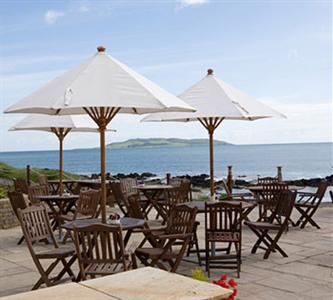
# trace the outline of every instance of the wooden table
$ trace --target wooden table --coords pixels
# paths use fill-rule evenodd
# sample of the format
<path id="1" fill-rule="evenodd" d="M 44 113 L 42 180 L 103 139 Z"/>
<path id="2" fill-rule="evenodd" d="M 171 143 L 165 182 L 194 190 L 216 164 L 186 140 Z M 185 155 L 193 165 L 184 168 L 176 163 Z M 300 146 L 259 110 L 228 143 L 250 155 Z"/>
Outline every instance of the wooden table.
<path id="1" fill-rule="evenodd" d="M 122 230 L 127 231 L 124 238 L 124 244 L 126 248 L 126 246 L 134 229 L 139 228 L 143 228 L 144 224 L 145 224 L 145 220 L 133 218 L 124 217 L 119 220 L 119 224 L 115 223 L 112 223 L 112 225 L 117 225 L 121 226 Z M 68 222 L 64 223 L 66 224 L 61 225 L 61 227 L 69 231 L 73 230 L 74 226 L 79 228 L 84 226 L 96 224 L 100 224 L 102 223 L 101 219 L 98 219 L 95 218 L 91 219 L 79 219 L 74 221 Z"/>
<path id="2" fill-rule="evenodd" d="M 107 295 L 77 283 L 69 283 L 32 291 L 17 294 L 0 298 L 2 300 L 34 300 L 38 299 L 43 300 L 57 300 L 61 299 L 72 300 L 116 300 L 117 298 Z"/>
<path id="3" fill-rule="evenodd" d="M 166 185 L 158 184 L 156 185 L 142 185 L 134 186 L 135 189 L 142 192 L 147 199 L 150 204 L 154 207 L 157 212 L 162 218 L 164 222 L 166 222 L 168 218 L 166 212 L 162 206 L 158 203 L 159 198 L 163 193 L 169 189 L 171 189 L 175 187 L 171 185 Z"/>
<path id="4" fill-rule="evenodd" d="M 4 297 L 0 298 L 2 300 L 34 300 L 39 299 L 56 300 L 60 299 L 73 300 L 175 300 L 216 300 L 225 299 L 233 292 L 229 290 L 216 285 L 196 280 L 180 275 L 149 267 L 139 269 L 125 272 L 76 283 L 69 283 L 27 292 Z"/>
<path id="5" fill-rule="evenodd" d="M 59 192 L 59 188 L 60 182 L 59 180 L 48 180 L 48 183 L 51 189 L 53 194 L 57 194 Z M 74 192 L 74 187 L 73 189 L 74 184 L 78 181 L 74 180 L 63 180 L 62 182 L 65 187 L 68 191 L 72 193 Z"/>
<path id="6" fill-rule="evenodd" d="M 55 224 L 55 228 L 59 228 L 59 235 L 61 238 L 60 221 L 59 216 L 62 215 L 66 215 L 71 209 L 75 204 L 79 197 L 78 195 L 72 195 L 64 194 L 62 195 L 50 195 L 36 196 L 36 198 L 43 202 L 44 202 L 48 205 L 52 212 L 54 218 Z"/>
<path id="7" fill-rule="evenodd" d="M 251 186 L 245 187 L 255 194 L 257 194 L 263 191 L 263 185 L 253 185 L 255 186 Z M 288 188 L 289 190 L 293 191 L 297 191 L 305 188 L 302 186 L 289 185 Z"/>
<path id="8" fill-rule="evenodd" d="M 213 284 L 200 281 L 174 273 L 170 273 L 156 268 L 148 267 L 138 269 L 117 274 L 86 281 L 79 283 L 82 285 L 111 296 L 120 300 L 193 300 L 226 299 L 232 292 L 229 290 Z"/>

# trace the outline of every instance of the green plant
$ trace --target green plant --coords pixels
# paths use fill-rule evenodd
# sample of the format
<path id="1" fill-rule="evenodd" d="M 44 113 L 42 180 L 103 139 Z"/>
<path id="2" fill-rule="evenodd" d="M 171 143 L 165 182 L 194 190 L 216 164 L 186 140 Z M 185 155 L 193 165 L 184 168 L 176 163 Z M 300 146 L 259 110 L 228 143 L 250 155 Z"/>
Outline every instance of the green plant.
<path id="1" fill-rule="evenodd" d="M 8 197 L 7 196 L 7 191 L 5 187 L 4 186 L 0 186 L 0 199 Z"/>
<path id="2" fill-rule="evenodd" d="M 192 278 L 200 281 L 208 282 L 209 280 L 208 276 L 205 274 L 201 268 L 198 267 L 193 270 L 192 271 Z"/>

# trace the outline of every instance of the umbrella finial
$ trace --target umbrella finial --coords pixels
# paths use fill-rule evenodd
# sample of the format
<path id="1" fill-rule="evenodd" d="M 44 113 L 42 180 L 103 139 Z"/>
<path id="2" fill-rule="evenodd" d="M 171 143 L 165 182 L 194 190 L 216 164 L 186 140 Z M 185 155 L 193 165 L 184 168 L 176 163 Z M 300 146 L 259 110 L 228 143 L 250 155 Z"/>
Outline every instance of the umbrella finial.
<path id="1" fill-rule="evenodd" d="M 106 48 L 103 46 L 98 46 L 97 49 L 98 52 L 105 52 Z"/>
<path id="2" fill-rule="evenodd" d="M 207 70 L 207 75 L 213 75 L 213 68 L 212 70 L 211 68 Z"/>

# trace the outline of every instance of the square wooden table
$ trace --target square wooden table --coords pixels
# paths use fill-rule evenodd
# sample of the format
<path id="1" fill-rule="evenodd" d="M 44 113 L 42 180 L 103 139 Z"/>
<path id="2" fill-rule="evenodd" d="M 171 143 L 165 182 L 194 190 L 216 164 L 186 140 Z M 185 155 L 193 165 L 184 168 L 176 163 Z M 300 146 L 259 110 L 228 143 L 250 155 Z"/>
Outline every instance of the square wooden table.
<path id="1" fill-rule="evenodd" d="M 232 292 L 232 291 L 213 284 L 200 281 L 177 274 L 168 272 L 156 268 L 148 267 L 138 269 L 86 281 L 78 283 L 82 285 L 111 296 L 119 300 L 194 300 L 213 300 L 226 299 Z"/>

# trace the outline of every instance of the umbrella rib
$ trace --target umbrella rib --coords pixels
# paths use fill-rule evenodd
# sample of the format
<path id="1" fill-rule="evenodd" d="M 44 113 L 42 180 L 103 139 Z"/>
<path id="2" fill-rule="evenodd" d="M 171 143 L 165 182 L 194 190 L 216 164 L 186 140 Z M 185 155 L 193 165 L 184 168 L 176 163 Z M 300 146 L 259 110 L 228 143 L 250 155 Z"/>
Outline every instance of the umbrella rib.
<path id="1" fill-rule="evenodd" d="M 198 121 L 207 129 L 208 129 L 206 125 L 201 118 L 198 118 Z"/>
<path id="2" fill-rule="evenodd" d="M 219 120 L 215 125 L 215 129 L 219 126 L 224 119 L 225 118 L 220 118 Z"/>
<path id="3" fill-rule="evenodd" d="M 96 117 L 94 112 L 88 108 L 85 107 L 83 108 L 84 110 L 95 122 L 96 123 L 98 124 L 98 118 Z"/>

